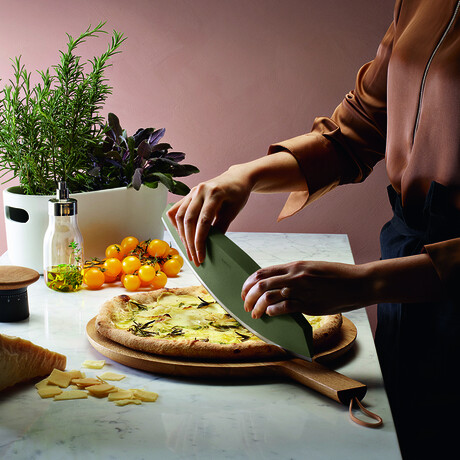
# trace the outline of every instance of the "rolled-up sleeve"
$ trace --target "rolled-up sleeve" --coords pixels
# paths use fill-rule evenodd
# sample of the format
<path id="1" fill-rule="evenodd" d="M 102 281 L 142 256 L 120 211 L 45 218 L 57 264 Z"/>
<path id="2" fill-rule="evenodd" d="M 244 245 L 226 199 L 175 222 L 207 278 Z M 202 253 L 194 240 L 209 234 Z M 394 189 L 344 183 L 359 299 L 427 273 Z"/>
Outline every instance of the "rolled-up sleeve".
<path id="1" fill-rule="evenodd" d="M 331 117 L 319 117 L 314 120 L 312 130 L 308 133 L 271 145 L 268 150 L 269 154 L 281 151 L 290 152 L 297 160 L 305 179 L 305 190 L 291 193 L 278 219 L 291 216 L 313 201 L 339 185 L 363 181 L 372 171 L 376 163 L 384 158 L 386 142 L 386 105 L 388 64 L 392 49 L 394 36 L 394 26 L 392 22 L 379 47 L 375 59 L 362 67 L 358 72 L 355 89 L 347 94 L 340 105 L 336 108 Z"/>

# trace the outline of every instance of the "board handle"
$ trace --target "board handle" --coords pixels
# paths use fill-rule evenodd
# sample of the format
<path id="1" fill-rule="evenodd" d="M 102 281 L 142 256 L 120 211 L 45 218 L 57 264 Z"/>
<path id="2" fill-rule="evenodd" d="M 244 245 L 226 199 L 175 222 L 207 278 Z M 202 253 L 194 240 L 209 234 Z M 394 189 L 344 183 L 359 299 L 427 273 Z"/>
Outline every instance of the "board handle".
<path id="1" fill-rule="evenodd" d="M 354 380 L 313 361 L 311 362 L 297 358 L 273 364 L 274 371 L 282 375 L 287 376 L 312 389 L 338 402 L 348 405 L 351 399 L 355 396 L 359 401 L 365 396 L 367 389 L 366 385 Z"/>

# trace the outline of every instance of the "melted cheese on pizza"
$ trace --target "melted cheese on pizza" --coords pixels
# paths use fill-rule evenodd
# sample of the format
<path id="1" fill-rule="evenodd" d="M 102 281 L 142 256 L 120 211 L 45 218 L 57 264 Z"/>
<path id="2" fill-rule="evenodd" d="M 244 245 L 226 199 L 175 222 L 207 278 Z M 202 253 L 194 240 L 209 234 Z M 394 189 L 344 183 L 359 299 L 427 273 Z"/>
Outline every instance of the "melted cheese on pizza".
<path id="1" fill-rule="evenodd" d="M 113 314 L 112 319 L 116 328 L 125 330 L 137 336 L 176 340 L 178 339 L 197 340 L 214 343 L 227 344 L 261 340 L 239 323 L 230 315 L 208 294 L 201 297 L 190 295 L 178 295 L 165 291 L 154 303 L 142 304 L 132 299 L 127 300 L 123 309 L 119 309 Z M 322 324 L 322 317 L 305 315 L 314 330 L 320 328 Z"/>
<path id="2" fill-rule="evenodd" d="M 259 341 L 261 340 L 245 328 L 232 317 L 208 294 L 201 297 L 190 295 L 178 295 L 166 292 L 160 295 L 154 303 L 148 304 L 142 304 L 131 299 L 126 302 L 124 309 L 119 310 L 112 318 L 115 327 L 128 331 L 138 336 L 153 337 L 172 340 L 176 339 L 199 340 L 207 342 L 226 344 L 249 341 Z"/>
<path id="3" fill-rule="evenodd" d="M 303 316 L 305 317 L 310 324 L 313 330 L 319 329 L 323 324 L 325 316 L 313 316 L 304 314 Z"/>

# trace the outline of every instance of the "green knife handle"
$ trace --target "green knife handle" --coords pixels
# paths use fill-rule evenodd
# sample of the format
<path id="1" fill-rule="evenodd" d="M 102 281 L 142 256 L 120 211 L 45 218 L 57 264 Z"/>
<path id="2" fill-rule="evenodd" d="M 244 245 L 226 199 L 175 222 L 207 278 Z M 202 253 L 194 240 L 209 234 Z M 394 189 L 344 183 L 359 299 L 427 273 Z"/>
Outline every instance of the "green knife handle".
<path id="1" fill-rule="evenodd" d="M 276 372 L 282 375 L 287 376 L 312 389 L 336 401 L 347 405 L 353 397 L 357 397 L 360 401 L 365 395 L 367 390 L 367 386 L 313 361 L 311 362 L 296 358 L 290 360 L 278 362 L 268 365 Z"/>

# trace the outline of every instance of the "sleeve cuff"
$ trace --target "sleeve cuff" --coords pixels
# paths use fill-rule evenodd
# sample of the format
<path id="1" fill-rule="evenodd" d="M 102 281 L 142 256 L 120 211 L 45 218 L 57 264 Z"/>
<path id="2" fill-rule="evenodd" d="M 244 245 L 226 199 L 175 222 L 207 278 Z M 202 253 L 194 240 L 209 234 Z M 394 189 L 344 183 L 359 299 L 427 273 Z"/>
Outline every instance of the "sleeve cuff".
<path id="1" fill-rule="evenodd" d="M 330 142 L 322 134 L 314 133 L 308 133 L 277 143 L 271 145 L 268 150 L 268 154 L 284 151 L 291 153 L 296 159 L 300 169 L 305 179 L 305 191 L 297 191 L 290 194 L 278 218 L 278 221 L 291 216 L 297 213 L 306 206 L 334 188 L 340 183 L 339 172 L 336 166 L 339 162 L 337 160 L 337 154 L 334 150 Z"/>

